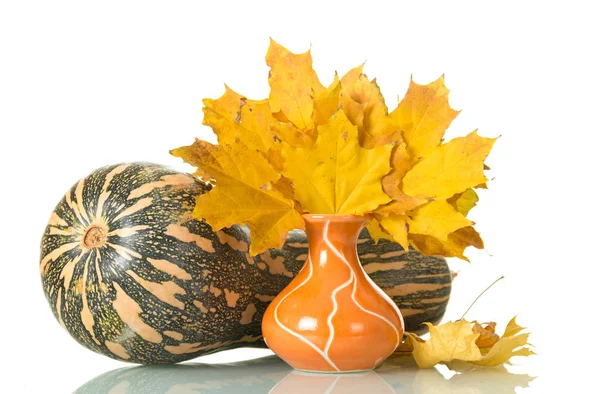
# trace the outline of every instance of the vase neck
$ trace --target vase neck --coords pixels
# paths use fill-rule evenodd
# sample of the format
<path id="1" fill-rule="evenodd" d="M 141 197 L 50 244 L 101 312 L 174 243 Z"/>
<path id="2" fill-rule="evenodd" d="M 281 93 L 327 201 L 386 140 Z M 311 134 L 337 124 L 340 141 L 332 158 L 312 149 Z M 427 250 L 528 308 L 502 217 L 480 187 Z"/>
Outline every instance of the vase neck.
<path id="1" fill-rule="evenodd" d="M 359 262 L 357 254 L 357 243 L 360 232 L 369 220 L 365 217 L 353 215 L 303 215 L 305 222 L 307 236 L 308 238 L 310 259 L 314 267 L 322 267 L 326 265 L 328 261 L 344 259 L 353 266 L 358 266 Z"/>

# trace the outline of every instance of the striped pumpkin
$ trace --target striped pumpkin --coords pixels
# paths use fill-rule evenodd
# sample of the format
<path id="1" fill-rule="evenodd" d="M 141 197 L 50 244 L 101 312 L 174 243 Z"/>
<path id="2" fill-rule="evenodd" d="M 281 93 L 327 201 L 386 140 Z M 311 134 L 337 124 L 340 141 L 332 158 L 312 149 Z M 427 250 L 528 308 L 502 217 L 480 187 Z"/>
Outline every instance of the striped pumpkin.
<path id="1" fill-rule="evenodd" d="M 45 230 L 41 245 L 40 271 L 45 295 L 57 320 L 79 343 L 92 350 L 116 359 L 139 363 L 175 363 L 225 349 L 243 346 L 264 346 L 261 335 L 261 317 L 269 303 L 289 282 L 302 266 L 307 250 L 305 234 L 292 231 L 283 250 L 271 250 L 253 258 L 248 255 L 249 235 L 244 227 L 237 226 L 214 233 L 208 224 L 191 218 L 196 196 L 210 189 L 192 177 L 155 164 L 132 163 L 103 167 L 75 184 L 56 207 Z M 404 253 L 398 245 L 390 242 L 377 245 L 365 234 L 359 246 L 359 253 L 368 273 L 403 308 L 408 329 L 417 328 L 422 321 L 437 321 L 444 312 L 450 289 L 450 273 L 444 259 L 426 257 L 416 252 Z"/>

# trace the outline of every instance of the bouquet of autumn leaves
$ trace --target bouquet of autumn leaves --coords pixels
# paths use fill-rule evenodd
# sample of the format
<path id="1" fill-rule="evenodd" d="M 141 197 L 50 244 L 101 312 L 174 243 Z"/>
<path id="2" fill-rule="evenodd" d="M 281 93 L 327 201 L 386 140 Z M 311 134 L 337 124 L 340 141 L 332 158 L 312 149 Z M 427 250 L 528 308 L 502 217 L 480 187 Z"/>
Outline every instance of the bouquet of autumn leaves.
<path id="1" fill-rule="evenodd" d="M 427 85 L 421 85 L 412 81 L 405 96 L 393 111 L 388 110 L 376 81 L 367 79 L 362 66 L 352 69 L 340 79 L 337 73 L 328 88 L 322 85 L 313 69 L 310 52 L 295 55 L 272 40 L 265 60 L 270 68 L 268 81 L 271 89 L 268 100 L 251 100 L 227 87 L 222 98 L 204 100 L 204 124 L 210 126 L 218 137 L 217 146 L 198 139 L 193 145 L 174 149 L 171 153 L 197 168 L 195 175 L 215 186 L 211 191 L 198 197 L 193 216 L 210 224 L 215 231 L 237 224 L 248 225 L 251 235 L 250 255 L 256 255 L 270 248 L 282 248 L 289 230 L 305 228 L 301 214 L 349 214 L 370 216 L 371 220 L 367 228 L 376 241 L 383 238 L 395 241 L 408 250 L 410 244 L 422 254 L 464 258 L 464 250 L 470 246 L 483 249 L 483 242 L 466 215 L 479 199 L 475 189 L 486 188 L 485 161 L 496 139 L 480 137 L 475 130 L 466 136 L 443 142 L 444 133 L 459 112 L 450 107 L 443 77 Z M 527 347 L 528 334 L 512 319 L 501 338 L 495 331 L 495 323 L 484 325 L 462 319 L 436 327 L 429 325 L 431 338 L 427 342 L 412 333 L 397 351 L 411 353 L 420 367 L 430 367 L 440 362 L 461 360 L 480 365 L 498 365 L 517 355 L 526 356 L 534 353 Z"/>
<path id="2" fill-rule="evenodd" d="M 368 79 L 359 65 L 340 79 L 337 74 L 328 88 L 322 85 L 313 69 L 310 52 L 295 55 L 272 40 L 265 60 L 270 68 L 268 81 L 271 89 L 268 100 L 252 100 L 227 88 L 222 98 L 204 100 L 204 124 L 210 126 L 218 138 L 218 146 L 198 139 L 193 145 L 176 149 L 172 153 L 197 168 L 196 175 L 206 181 L 215 181 L 216 187 L 198 198 L 194 216 L 209 223 L 215 231 L 236 224 L 246 224 L 250 229 L 252 240 L 250 254 L 255 255 L 268 249 L 282 247 L 289 229 L 304 229 L 301 213 L 370 215 L 368 230 L 376 241 L 382 238 L 394 240 L 408 250 L 409 244 L 426 255 L 436 254 L 466 259 L 463 252 L 468 245 L 483 249 L 483 242 L 466 215 L 478 200 L 475 188 L 486 188 L 485 160 L 496 139 L 480 137 L 475 130 L 466 136 L 442 143 L 444 132 L 459 112 L 450 107 L 443 77 L 427 85 L 411 82 L 406 95 L 394 110 L 389 112 L 376 81 Z"/>

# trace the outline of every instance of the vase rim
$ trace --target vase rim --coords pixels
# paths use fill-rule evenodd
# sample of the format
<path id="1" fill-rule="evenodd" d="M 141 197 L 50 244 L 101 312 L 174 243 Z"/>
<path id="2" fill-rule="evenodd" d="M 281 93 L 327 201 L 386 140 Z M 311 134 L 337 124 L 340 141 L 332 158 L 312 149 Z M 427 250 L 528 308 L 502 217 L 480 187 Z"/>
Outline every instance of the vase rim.
<path id="1" fill-rule="evenodd" d="M 371 218 L 367 215 L 340 214 L 302 214 L 302 217 L 306 220 L 314 222 L 326 221 L 345 222 L 368 222 Z"/>

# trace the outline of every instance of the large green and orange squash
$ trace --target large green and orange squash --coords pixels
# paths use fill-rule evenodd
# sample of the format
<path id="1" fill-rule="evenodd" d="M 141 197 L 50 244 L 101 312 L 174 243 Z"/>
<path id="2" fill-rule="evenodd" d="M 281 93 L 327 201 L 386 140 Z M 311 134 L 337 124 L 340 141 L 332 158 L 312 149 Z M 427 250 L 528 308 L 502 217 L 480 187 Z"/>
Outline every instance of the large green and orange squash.
<path id="1" fill-rule="evenodd" d="M 292 231 L 282 250 L 270 250 L 256 257 L 248 255 L 249 236 L 245 227 L 235 226 L 215 233 L 207 224 L 191 217 L 196 197 L 211 188 L 192 177 L 156 164 L 132 163 L 103 167 L 77 182 L 56 207 L 44 232 L 41 246 L 40 269 L 45 295 L 57 320 L 79 343 L 92 350 L 116 359 L 139 363 L 168 363 L 179 362 L 217 351 L 242 346 L 264 346 L 261 334 L 261 318 L 270 301 L 285 287 L 301 268 L 307 253 L 306 237 L 302 231 Z M 367 273 L 402 308 L 407 330 L 417 330 L 423 321 L 439 322 L 445 310 L 451 288 L 451 274 L 444 259 L 424 256 L 416 251 L 405 252 L 398 244 L 383 241 L 376 246 L 365 231 L 359 242 L 359 255 Z"/>

